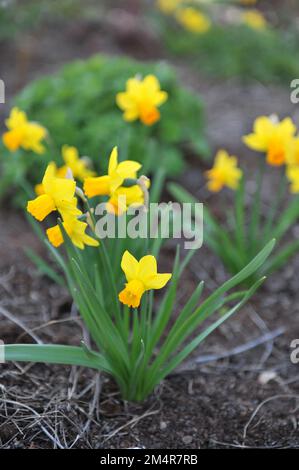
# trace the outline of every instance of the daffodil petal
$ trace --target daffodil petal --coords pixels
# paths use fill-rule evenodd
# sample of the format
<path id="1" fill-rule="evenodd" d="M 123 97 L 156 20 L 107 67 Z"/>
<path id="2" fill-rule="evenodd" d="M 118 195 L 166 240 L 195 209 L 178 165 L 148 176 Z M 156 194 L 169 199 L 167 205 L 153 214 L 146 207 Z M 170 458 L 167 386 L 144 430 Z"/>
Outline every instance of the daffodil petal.
<path id="1" fill-rule="evenodd" d="M 141 280 L 146 284 L 147 279 L 157 274 L 157 262 L 154 256 L 150 255 L 145 255 L 147 256 L 142 257 L 139 262 L 138 277 Z"/>
<path id="2" fill-rule="evenodd" d="M 164 273 L 166 274 L 157 274 L 151 278 L 147 278 L 145 285 L 146 289 L 146 290 L 155 289 L 162 289 L 168 283 L 172 276 L 172 274 L 168 273 Z"/>
<path id="3" fill-rule="evenodd" d="M 121 263 L 121 267 L 125 275 L 128 282 L 137 278 L 138 271 L 139 267 L 139 264 L 135 257 L 128 252 L 130 251 L 126 251 L 123 255 Z"/>
<path id="4" fill-rule="evenodd" d="M 114 147 L 112 151 L 110 156 L 108 170 L 108 174 L 109 176 L 113 174 L 116 170 L 118 165 L 118 148 L 116 147 Z"/>

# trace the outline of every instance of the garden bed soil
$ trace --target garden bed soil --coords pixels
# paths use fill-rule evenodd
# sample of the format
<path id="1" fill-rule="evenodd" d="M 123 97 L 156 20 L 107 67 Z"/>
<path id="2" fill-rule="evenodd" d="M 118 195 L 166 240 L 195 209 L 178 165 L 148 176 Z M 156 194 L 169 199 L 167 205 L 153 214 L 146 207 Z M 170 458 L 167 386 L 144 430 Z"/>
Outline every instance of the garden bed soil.
<path id="1" fill-rule="evenodd" d="M 12 364 L 3 365 L 0 370 L 0 446 L 4 448 L 51 448 L 55 447 L 104 448 L 216 448 L 253 447 L 272 448 L 299 447 L 298 428 L 299 366 L 290 364 L 290 343 L 295 338 L 299 338 L 297 272 L 299 265 L 298 257 L 282 272 L 271 277 L 252 301 L 237 315 L 215 332 L 186 364 L 164 382 L 144 404 L 129 404 L 122 401 L 112 380 L 105 376 L 98 376 L 92 370 L 48 365 Z M 0 246 L 7 248 L 0 253 L 0 299 L 1 335 L 6 342 L 31 342 L 35 341 L 14 321 L 21 321 L 30 332 L 48 343 L 78 344 L 83 335 L 75 312 L 65 289 L 38 275 L 23 253 L 22 237 L 33 247 L 42 250 L 20 214 L 10 214 L 9 229 L 0 231 Z M 196 256 L 186 274 L 179 301 L 182 306 L 198 279 L 205 279 L 208 291 L 227 277 L 218 262 L 215 270 L 215 257 L 204 248 Z M 277 338 L 240 354 L 235 348 L 263 339 L 270 333 Z M 169 248 L 161 266 L 170 264 L 174 252 Z M 1 220 L 7 220 L 7 213 L 1 212 Z M 220 359 L 224 352 L 229 352 L 227 359 Z M 215 355 L 218 360 L 206 355 Z"/>

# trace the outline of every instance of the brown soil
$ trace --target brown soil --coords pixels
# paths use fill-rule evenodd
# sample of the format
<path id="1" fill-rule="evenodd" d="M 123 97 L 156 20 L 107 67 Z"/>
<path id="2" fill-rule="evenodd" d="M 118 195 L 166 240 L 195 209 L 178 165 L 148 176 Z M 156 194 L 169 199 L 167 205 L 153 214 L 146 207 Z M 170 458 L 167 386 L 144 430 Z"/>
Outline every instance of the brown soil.
<path id="1" fill-rule="evenodd" d="M 142 405 L 122 403 L 114 384 L 110 379 L 85 369 L 57 366 L 22 364 L 9 364 L 0 368 L 0 447 L 5 448 L 181 448 L 226 448 L 243 447 L 278 448 L 299 447 L 298 426 L 299 368 L 290 361 L 290 342 L 299 336 L 297 314 L 299 257 L 295 257 L 285 269 L 270 278 L 253 300 L 234 318 L 221 327 L 176 374 L 168 378 L 149 400 Z M 32 338 L 24 330 L 23 326 L 46 342 L 78 344 L 81 338 L 81 327 L 75 310 L 65 289 L 40 276 L 24 255 L 23 248 L 29 246 L 43 252 L 22 214 L 0 209 L 0 299 L 1 337 L 7 342 L 33 342 Z M 215 149 L 221 146 L 239 154 L 245 150 L 240 144 L 240 136 L 249 129 L 252 119 L 259 114 L 275 112 L 296 116 L 297 110 L 289 101 L 288 91 L 256 84 L 243 88 L 237 82 L 219 83 L 190 75 L 186 69 L 176 64 L 184 82 L 203 94 L 208 112 L 208 128 L 210 141 Z M 11 84 L 9 95 L 33 77 L 56 69 L 64 62 L 78 56 L 83 57 L 99 51 L 122 53 L 123 35 L 136 33 L 133 22 L 130 33 L 117 30 L 113 37 L 104 35 L 102 31 L 83 23 L 74 27 L 66 26 L 63 31 L 54 31 L 51 24 L 28 39 L 28 44 L 35 44 L 22 62 L 24 41 L 4 49 L 6 81 Z M 186 274 L 185 281 L 180 297 L 182 304 L 198 280 L 204 279 L 210 291 L 227 277 L 221 263 L 204 247 L 196 256 Z M 193 169 L 186 172 L 181 181 L 199 195 L 199 173 Z M 144 35 L 137 52 L 135 47 L 129 52 L 141 57 L 151 39 L 150 34 Z M 248 343 L 255 342 L 269 334 L 275 338 L 252 349 Z M 174 253 L 169 248 L 163 261 L 168 265 Z M 237 346 L 247 346 L 245 353 L 238 353 Z M 129 39 L 124 52 L 128 52 Z M 210 202 L 217 207 L 217 200 Z"/>

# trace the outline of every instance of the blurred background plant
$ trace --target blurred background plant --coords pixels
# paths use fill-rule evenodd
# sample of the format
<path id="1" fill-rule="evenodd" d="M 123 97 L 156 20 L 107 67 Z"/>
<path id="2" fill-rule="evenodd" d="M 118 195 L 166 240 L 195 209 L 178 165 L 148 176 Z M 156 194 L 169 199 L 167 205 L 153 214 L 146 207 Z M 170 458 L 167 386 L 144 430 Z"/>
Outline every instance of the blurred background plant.
<path id="1" fill-rule="evenodd" d="M 295 21 L 282 31 L 284 14 L 280 12 L 279 18 L 276 12 L 263 2 L 263 8 L 258 8 L 259 2 L 254 1 L 204 0 L 157 0 L 154 19 L 156 27 L 159 31 L 168 50 L 178 56 L 191 61 L 194 68 L 218 78 L 238 77 L 245 81 L 256 80 L 266 83 L 273 82 L 287 83 L 299 73 L 298 58 L 298 28 Z"/>
<path id="2" fill-rule="evenodd" d="M 18 178 L 28 176 L 30 182 L 36 183 L 40 179 L 45 163 L 51 161 L 60 162 L 60 149 L 64 144 L 76 146 L 80 154 L 92 159 L 97 170 L 103 170 L 103 158 L 111 149 L 111 142 L 122 147 L 122 159 L 128 158 L 143 163 L 146 172 L 153 173 L 157 168 L 157 157 L 159 162 L 159 168 L 164 168 L 165 172 L 173 176 L 181 173 L 185 166 L 184 155 L 189 154 L 207 158 L 209 151 L 204 135 L 203 105 L 201 99 L 179 85 L 174 70 L 164 63 L 145 64 L 126 58 L 110 58 L 102 56 L 97 56 L 85 61 L 77 61 L 66 66 L 54 76 L 45 77 L 30 84 L 18 95 L 14 101 L 20 109 L 25 110 L 31 121 L 37 121 L 47 128 L 50 136 L 50 144 L 42 158 L 33 154 L 20 156 L 14 168 L 12 155 L 2 147 L 0 161 L 2 172 L 2 180 L 0 196 L 5 194 L 9 188 L 17 186 Z M 168 94 L 168 99 L 161 108 L 161 119 L 154 126 L 146 126 L 139 122 L 125 122 L 121 111 L 116 103 L 116 95 L 124 90 L 128 79 L 137 75 L 144 76 L 151 73 L 157 76 L 162 87 Z M 51 145 L 53 134 L 57 148 Z"/>
<path id="3" fill-rule="evenodd" d="M 103 13 L 103 6 L 99 5 L 95 0 L 88 0 L 84 5 L 78 0 L 51 0 L 50 2 L 46 0 L 0 0 L 0 40 L 10 39 L 14 39 L 27 31 L 31 31 L 37 29 L 44 22 L 54 19 L 57 21 L 69 18 L 75 19 L 82 18 L 82 14 L 86 19 L 94 17 L 95 12 L 100 18 Z"/>
<path id="4" fill-rule="evenodd" d="M 207 180 L 207 189 L 212 193 L 218 193 L 226 187 L 235 192 L 233 204 L 228 204 L 224 195 L 218 199 L 222 211 L 220 217 L 215 217 L 207 203 L 204 208 L 205 241 L 223 263 L 230 273 L 236 273 L 245 266 L 252 257 L 267 243 L 274 237 L 277 242 L 277 247 L 273 254 L 261 269 L 257 276 L 268 275 L 285 266 L 294 255 L 298 254 L 299 240 L 292 233 L 294 227 L 299 216 L 299 175 L 298 130 L 290 117 L 280 121 L 276 114 L 269 117 L 262 116 L 256 119 L 253 126 L 253 132 L 243 137 L 243 142 L 251 149 L 260 153 L 260 163 L 255 173 L 255 185 L 252 197 L 248 191 L 248 175 L 239 168 L 237 157 L 229 155 L 225 150 L 219 150 L 216 155 L 213 167 L 205 173 Z M 271 192 L 271 197 L 266 211 L 263 207 L 263 191 L 270 167 L 275 169 L 279 178 L 279 182 Z M 196 198 L 186 190 L 176 183 L 171 183 L 167 186 L 171 194 L 181 203 L 188 202 L 192 203 L 196 202 Z M 294 196 L 290 200 L 289 192 Z"/>

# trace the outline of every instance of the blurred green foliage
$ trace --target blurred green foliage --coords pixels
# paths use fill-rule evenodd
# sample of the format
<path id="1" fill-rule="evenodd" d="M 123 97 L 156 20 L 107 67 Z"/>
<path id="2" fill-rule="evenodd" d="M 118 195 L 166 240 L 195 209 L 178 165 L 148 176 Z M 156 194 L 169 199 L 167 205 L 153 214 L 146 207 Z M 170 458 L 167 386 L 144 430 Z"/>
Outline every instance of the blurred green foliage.
<path id="1" fill-rule="evenodd" d="M 200 35 L 187 32 L 169 18 L 159 18 L 158 22 L 162 37 L 168 49 L 174 54 L 187 58 L 194 67 L 200 71 L 218 78 L 240 77 L 245 82 L 255 80 L 265 83 L 278 83 L 289 84 L 292 79 L 299 75 L 299 63 L 298 34 L 294 31 L 284 32 L 270 28 L 263 31 L 257 31 L 245 25 L 213 26 L 207 33 Z"/>
<path id="2" fill-rule="evenodd" d="M 0 0 L 0 41 L 13 39 L 17 36 L 27 31 L 31 31 L 39 27 L 42 22 L 51 19 L 60 20 L 58 19 L 80 17 L 84 9 L 81 2 L 78 0 L 22 0 Z"/>
<path id="3" fill-rule="evenodd" d="M 90 156 L 97 171 L 106 171 L 108 158 L 113 146 L 119 146 L 121 160 L 128 158 L 144 163 L 143 172 L 154 173 L 156 169 L 164 167 L 169 175 L 178 175 L 184 168 L 184 156 L 186 152 L 203 157 L 207 156 L 209 152 L 203 132 L 203 106 L 200 98 L 179 85 L 174 70 L 164 63 L 142 63 L 126 58 L 109 58 L 102 56 L 96 56 L 86 61 L 77 61 L 67 65 L 54 75 L 39 79 L 30 84 L 16 97 L 14 104 L 26 111 L 30 120 L 38 121 L 48 129 L 53 145 L 48 147 L 47 153 L 39 157 L 20 151 L 18 158 L 2 148 L 0 154 L 0 164 L 2 164 L 2 178 L 0 196 L 10 184 L 11 179 L 15 180 L 16 173 L 27 176 L 30 181 L 38 182 L 43 174 L 47 162 L 53 160 L 62 163 L 60 149 L 63 144 L 75 145 L 82 156 Z M 124 91 L 127 79 L 137 74 L 144 75 L 154 73 L 160 81 L 162 89 L 169 94 L 168 101 L 160 107 L 161 120 L 152 127 L 143 126 L 140 122 L 128 123 L 123 120 L 122 111 L 116 106 L 115 97 L 118 91 Z"/>

